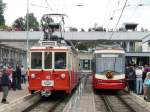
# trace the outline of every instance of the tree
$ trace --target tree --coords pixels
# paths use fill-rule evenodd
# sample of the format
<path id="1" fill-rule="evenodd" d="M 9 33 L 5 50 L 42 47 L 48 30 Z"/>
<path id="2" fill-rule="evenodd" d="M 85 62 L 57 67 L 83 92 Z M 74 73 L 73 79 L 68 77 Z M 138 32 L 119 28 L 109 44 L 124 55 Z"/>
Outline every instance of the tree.
<path id="1" fill-rule="evenodd" d="M 3 14 L 6 7 L 6 4 L 2 2 L 4 1 L 0 0 L 0 28 L 4 28 L 5 26 L 5 22 L 4 15 Z"/>
<path id="2" fill-rule="evenodd" d="M 39 24 L 36 17 L 35 17 L 33 13 L 29 13 L 28 18 L 29 16 L 29 29 L 33 29 L 34 31 L 38 31 L 39 29 Z M 25 24 L 27 27 L 27 19 L 25 19 Z M 27 18 L 27 15 L 24 17 Z M 25 26 L 25 28 L 26 28 L 26 27 Z"/>
<path id="3" fill-rule="evenodd" d="M 25 31 L 25 22 L 24 18 L 20 17 L 16 19 L 13 24 L 13 28 L 15 28 L 17 30 Z"/>
<path id="4" fill-rule="evenodd" d="M 77 32 L 78 30 L 78 29 L 74 27 L 70 27 L 69 30 L 73 32 Z"/>

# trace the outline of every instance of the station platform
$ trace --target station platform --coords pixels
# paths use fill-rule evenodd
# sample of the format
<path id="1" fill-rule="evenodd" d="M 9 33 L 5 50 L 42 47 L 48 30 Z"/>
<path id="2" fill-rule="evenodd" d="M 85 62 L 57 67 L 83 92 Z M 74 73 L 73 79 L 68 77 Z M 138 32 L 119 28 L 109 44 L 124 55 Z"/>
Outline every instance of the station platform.
<path id="1" fill-rule="evenodd" d="M 150 109 L 150 102 L 145 101 L 144 99 L 144 95 L 138 95 L 134 93 L 130 93 L 132 99 L 134 100 L 139 104 L 148 110 Z"/>
<path id="2" fill-rule="evenodd" d="M 0 109 L 1 107 L 1 106 L 6 105 L 12 104 L 14 102 L 19 98 L 29 95 L 30 93 L 29 94 L 27 87 L 29 86 L 26 84 L 22 84 L 22 90 L 15 90 L 15 91 L 11 89 L 10 89 L 8 94 L 7 101 L 10 103 L 8 104 L 4 104 L 0 102 Z M 2 92 L 0 92 L 0 100 L 1 102 L 2 96 Z"/>
<path id="3" fill-rule="evenodd" d="M 91 82 L 91 77 L 89 77 L 84 80 L 82 80 L 81 83 L 76 91 L 73 95 L 71 99 L 65 107 L 63 111 L 64 112 L 95 112 L 95 108 L 94 95 Z"/>
<path id="4" fill-rule="evenodd" d="M 84 90 L 80 89 L 79 88 L 79 93 L 78 91 L 75 97 L 75 101 L 76 102 L 72 101 L 70 103 L 63 112 L 96 112 L 95 107 L 94 94 L 92 88 L 91 79 L 90 81 L 91 77 L 90 77 L 87 81 L 86 85 L 83 85 Z M 26 84 L 22 84 L 22 88 L 23 88 L 22 90 L 18 90 L 14 91 L 15 90 L 10 90 L 8 96 L 7 101 L 8 99 L 9 104 L 4 104 L 0 103 L 0 112 L 1 112 L 1 108 L 5 108 L 7 106 L 9 107 L 10 105 L 23 97 L 30 95 L 30 92 L 29 94 L 27 87 L 29 86 Z M 150 102 L 146 102 L 143 95 L 137 95 L 134 93 L 130 93 L 130 96 L 137 102 L 145 108 L 150 109 Z M 0 101 L 2 97 L 2 92 L 0 92 Z M 73 105 L 72 107 L 69 105 Z"/>
<path id="5" fill-rule="evenodd" d="M 94 95 L 92 87 L 91 80 L 87 80 L 87 84 L 86 84 L 84 89 L 83 92 L 83 93 L 80 99 L 79 103 L 80 105 L 79 112 L 95 112 L 95 106 Z"/>

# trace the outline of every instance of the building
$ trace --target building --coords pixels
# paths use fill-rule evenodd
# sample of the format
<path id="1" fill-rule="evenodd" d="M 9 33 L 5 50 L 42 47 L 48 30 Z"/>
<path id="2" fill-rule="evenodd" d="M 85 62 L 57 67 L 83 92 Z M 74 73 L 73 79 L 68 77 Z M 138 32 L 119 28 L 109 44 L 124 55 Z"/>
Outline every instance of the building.
<path id="1" fill-rule="evenodd" d="M 119 31 L 115 32 L 65 32 L 63 34 L 66 40 L 79 41 L 83 43 L 89 41 L 87 42 L 99 43 L 107 41 L 112 41 L 119 42 L 124 48 L 126 52 L 126 64 L 134 63 L 140 65 L 146 64 L 150 64 L 150 32 L 148 31 L 141 31 L 143 32 L 137 31 Z M 17 49 L 22 56 L 19 56 L 18 54 L 19 59 L 15 56 L 12 56 L 17 60 L 21 60 L 23 62 L 19 62 L 26 64 L 26 54 L 26 48 L 27 50 L 26 44 L 27 40 L 26 36 L 26 32 L 20 31 L 12 32 L 14 31 L 9 32 L 5 31 L 1 31 L 0 34 L 0 42 L 1 48 L 0 46 L 1 56 L 1 61 L 4 60 L 13 60 L 11 59 L 13 52 L 11 55 L 12 49 L 15 50 Z M 91 51 L 80 51 L 79 53 L 81 61 L 80 65 L 85 69 L 91 69 L 91 63 L 92 55 Z M 41 31 L 37 32 L 29 32 L 29 46 L 32 46 L 37 43 L 42 36 L 43 36 L 43 32 L 39 32 Z M 7 56 L 3 57 L 3 54 L 7 54 Z M 15 59 L 12 63 L 16 63 Z M 4 49 L 6 50 L 1 50 Z"/>

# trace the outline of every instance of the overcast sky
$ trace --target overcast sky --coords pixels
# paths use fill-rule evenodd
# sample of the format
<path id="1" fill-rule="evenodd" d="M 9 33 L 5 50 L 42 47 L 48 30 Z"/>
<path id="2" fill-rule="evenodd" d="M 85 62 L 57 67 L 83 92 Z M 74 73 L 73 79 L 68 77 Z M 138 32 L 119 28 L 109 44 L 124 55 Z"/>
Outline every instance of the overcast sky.
<path id="1" fill-rule="evenodd" d="M 71 26 L 73 27 L 77 27 L 78 29 L 83 28 L 87 30 L 89 27 L 93 27 L 95 23 L 99 26 L 103 26 L 106 28 L 114 28 L 121 12 L 121 10 L 125 2 L 125 0 L 47 0 L 47 3 L 46 0 L 29 0 L 29 12 L 33 12 L 35 16 L 40 22 L 40 19 L 43 14 L 50 13 L 64 13 L 68 15 L 68 17 L 66 20 L 66 25 L 67 27 Z M 138 28 L 145 27 L 143 28 L 148 28 L 150 31 L 150 4 L 150 0 L 128 0 L 127 5 L 118 26 L 119 28 L 123 22 L 134 22 L 139 24 Z M 12 25 L 13 21 L 17 18 L 20 17 L 24 17 L 27 11 L 27 0 L 3 0 L 3 2 L 7 4 L 6 10 L 5 10 L 4 14 L 7 26 L 8 25 Z M 142 6 L 136 6 L 141 3 L 145 5 Z M 84 6 L 79 7 L 78 4 L 82 4 Z M 113 15 L 113 20 L 110 20 L 110 16 L 111 18 Z M 44 7 L 48 7 L 49 8 L 44 8 Z"/>

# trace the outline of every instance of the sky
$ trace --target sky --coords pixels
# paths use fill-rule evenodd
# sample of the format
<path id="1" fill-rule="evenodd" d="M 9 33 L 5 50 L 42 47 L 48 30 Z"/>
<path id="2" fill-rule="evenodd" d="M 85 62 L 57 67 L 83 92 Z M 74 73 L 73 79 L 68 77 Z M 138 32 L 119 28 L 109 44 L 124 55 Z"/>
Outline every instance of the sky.
<path id="1" fill-rule="evenodd" d="M 103 26 L 103 27 L 111 29 L 111 28 L 115 28 L 116 25 L 126 0 L 29 0 L 29 13 L 33 12 L 38 21 L 39 21 L 43 14 L 56 13 L 63 13 L 69 16 L 65 19 L 65 26 L 68 27 L 75 27 L 79 29 L 83 28 L 84 29 L 86 30 L 91 27 L 98 26 Z M 150 0 L 128 0 L 126 7 L 120 20 L 118 26 L 119 28 L 125 22 L 130 22 L 139 23 L 138 28 L 140 29 L 141 27 L 146 28 L 150 30 L 150 18 L 149 14 L 150 10 Z M 16 18 L 20 17 L 24 17 L 26 15 L 27 11 L 27 0 L 3 0 L 4 3 L 6 3 L 6 9 L 4 13 L 5 21 L 6 21 L 6 25 L 12 25 L 12 24 Z M 145 4 L 142 6 L 136 6 L 139 4 Z M 77 6 L 78 4 L 82 5 L 84 6 Z M 111 16 L 113 19 L 110 20 Z"/>

